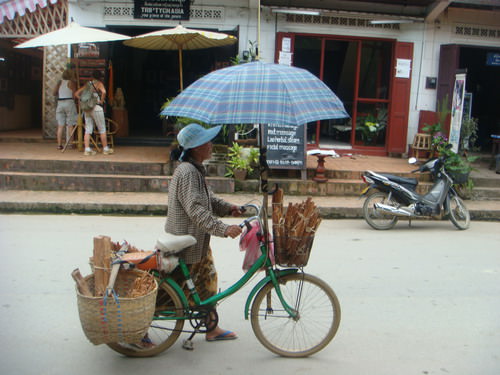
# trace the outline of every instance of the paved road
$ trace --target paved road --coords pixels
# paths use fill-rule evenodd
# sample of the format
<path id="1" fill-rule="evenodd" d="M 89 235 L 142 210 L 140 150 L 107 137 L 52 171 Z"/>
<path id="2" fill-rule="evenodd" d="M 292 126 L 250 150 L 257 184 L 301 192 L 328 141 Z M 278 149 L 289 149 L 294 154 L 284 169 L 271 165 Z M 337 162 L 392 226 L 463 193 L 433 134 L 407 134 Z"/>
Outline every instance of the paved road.
<path id="1" fill-rule="evenodd" d="M 0 215 L 0 246 L 2 260 L 0 264 L 0 374 L 6 374 L 160 374 L 263 374 L 282 373 L 295 374 L 378 375 L 425 374 L 496 375 L 500 373 L 500 224 L 488 222 L 473 222 L 469 231 L 456 231 L 450 222 L 415 222 L 413 229 L 401 224 L 394 230 L 387 232 L 373 231 L 362 220 L 324 221 L 321 225 L 307 271 L 323 278 L 335 289 L 342 306 L 342 321 L 338 334 L 326 349 L 307 359 L 286 359 L 275 356 L 258 343 L 248 322 L 243 319 L 244 291 L 223 303 L 219 309 L 223 326 L 237 331 L 241 339 L 233 342 L 205 343 L 201 337 L 195 338 L 195 351 L 182 350 L 180 342 L 164 354 L 148 359 L 131 359 L 123 357 L 103 346 L 94 346 L 86 340 L 80 327 L 73 282 L 69 273 L 78 266 L 84 274 L 89 273 L 88 258 L 92 251 L 92 236 L 100 234 L 110 235 L 113 240 L 125 239 L 142 249 L 150 248 L 163 225 L 163 219 L 158 217 Z M 237 249 L 235 240 L 213 239 L 222 289 L 240 276 L 243 256 Z"/>

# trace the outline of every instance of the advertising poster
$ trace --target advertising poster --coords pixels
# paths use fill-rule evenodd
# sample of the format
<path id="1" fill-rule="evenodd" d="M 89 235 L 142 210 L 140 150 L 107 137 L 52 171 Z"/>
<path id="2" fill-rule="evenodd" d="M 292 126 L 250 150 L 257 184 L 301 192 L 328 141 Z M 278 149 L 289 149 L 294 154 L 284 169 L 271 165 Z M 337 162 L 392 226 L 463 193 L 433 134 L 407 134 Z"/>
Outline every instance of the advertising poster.
<path id="1" fill-rule="evenodd" d="M 267 162 L 270 169 L 306 169 L 305 138 L 305 126 L 291 126 L 271 124 L 267 124 L 264 128 L 264 142 L 267 147 Z"/>
<path id="2" fill-rule="evenodd" d="M 466 74 L 462 73 L 456 75 L 455 83 L 453 91 L 451 114 L 451 121 L 449 138 L 449 142 L 453 145 L 452 149 L 454 152 L 458 152 L 459 143 L 460 137 L 460 133 L 463 115 L 464 100 L 465 88 Z"/>

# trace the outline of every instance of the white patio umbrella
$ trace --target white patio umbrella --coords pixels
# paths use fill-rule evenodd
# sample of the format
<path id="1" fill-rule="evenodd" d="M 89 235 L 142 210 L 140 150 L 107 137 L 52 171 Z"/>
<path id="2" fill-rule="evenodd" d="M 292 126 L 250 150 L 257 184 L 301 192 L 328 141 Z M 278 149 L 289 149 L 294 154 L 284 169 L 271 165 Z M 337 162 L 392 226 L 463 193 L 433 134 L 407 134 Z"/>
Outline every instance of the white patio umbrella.
<path id="1" fill-rule="evenodd" d="M 130 39 L 130 37 L 128 36 L 99 29 L 81 26 L 75 22 L 71 22 L 69 25 L 60 29 L 43 34 L 18 45 L 14 48 L 27 48 L 51 46 L 69 44 L 100 42 L 114 41 Z"/>
<path id="2" fill-rule="evenodd" d="M 130 37 L 128 36 L 99 29 L 81 26 L 75 22 L 71 22 L 68 26 L 43 34 L 18 45 L 14 48 L 25 48 L 44 47 L 60 45 L 67 45 L 83 43 L 90 43 L 116 41 L 130 39 Z M 83 123 L 81 111 L 79 111 L 77 126 L 74 131 L 78 128 L 78 149 L 81 150 L 82 146 L 82 135 Z M 64 151 L 68 143 L 67 141 L 63 151 Z"/>
<path id="3" fill-rule="evenodd" d="M 188 29 L 179 24 L 176 28 L 165 29 L 137 36 L 124 42 L 125 45 L 141 49 L 156 50 L 178 50 L 179 66 L 180 86 L 181 92 L 183 89 L 183 65 L 182 60 L 183 50 L 191 50 L 208 48 L 229 45 L 233 44 L 237 42 L 237 38 L 227 34 L 200 30 Z"/>

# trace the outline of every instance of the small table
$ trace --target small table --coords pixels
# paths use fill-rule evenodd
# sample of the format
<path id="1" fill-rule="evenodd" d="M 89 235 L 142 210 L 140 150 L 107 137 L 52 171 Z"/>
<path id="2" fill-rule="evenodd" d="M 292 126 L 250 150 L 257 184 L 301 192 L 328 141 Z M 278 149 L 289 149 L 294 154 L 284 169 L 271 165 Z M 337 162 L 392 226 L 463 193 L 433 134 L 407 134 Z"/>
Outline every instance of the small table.
<path id="1" fill-rule="evenodd" d="M 330 156 L 331 155 L 319 154 L 314 154 L 317 158 L 318 159 L 318 163 L 313 180 L 317 182 L 323 183 L 328 181 L 328 179 L 325 175 L 326 170 L 324 166 L 326 157 Z"/>
<path id="2" fill-rule="evenodd" d="M 318 163 L 313 180 L 317 182 L 323 183 L 329 181 L 325 174 L 326 170 L 325 165 L 325 157 L 340 157 L 334 150 L 326 150 L 314 149 L 316 150 L 311 150 L 306 153 L 309 155 L 313 155 L 318 159 Z"/>

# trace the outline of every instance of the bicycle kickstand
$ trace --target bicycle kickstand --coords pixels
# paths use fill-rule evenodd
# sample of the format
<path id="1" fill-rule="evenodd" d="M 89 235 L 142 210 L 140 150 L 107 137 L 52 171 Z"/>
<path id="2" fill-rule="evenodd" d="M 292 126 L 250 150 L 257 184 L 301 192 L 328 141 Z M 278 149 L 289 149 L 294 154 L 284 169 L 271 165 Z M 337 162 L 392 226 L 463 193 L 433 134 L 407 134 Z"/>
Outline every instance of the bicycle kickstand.
<path id="1" fill-rule="evenodd" d="M 184 340 L 182 347 L 186 350 L 194 350 L 194 346 L 192 340 L 196 333 L 198 333 L 197 331 L 199 327 L 198 325 L 191 334 L 186 340 Z"/>

